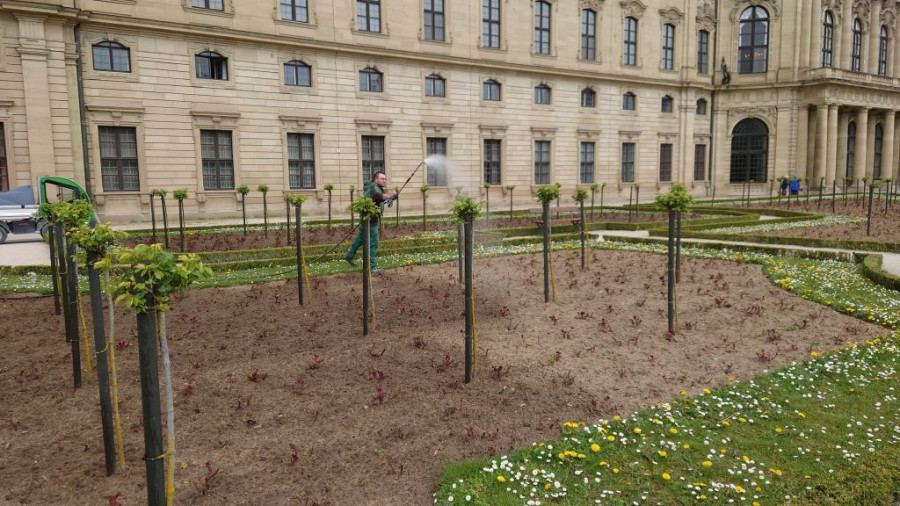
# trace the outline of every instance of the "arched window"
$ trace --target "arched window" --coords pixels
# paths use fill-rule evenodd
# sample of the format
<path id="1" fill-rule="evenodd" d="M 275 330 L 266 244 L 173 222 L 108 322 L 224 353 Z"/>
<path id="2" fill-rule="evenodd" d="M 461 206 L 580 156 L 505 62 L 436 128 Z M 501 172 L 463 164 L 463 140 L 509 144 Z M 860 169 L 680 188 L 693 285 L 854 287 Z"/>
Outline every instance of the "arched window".
<path id="1" fill-rule="evenodd" d="M 707 99 L 701 98 L 696 101 L 696 115 L 707 115 L 707 108 L 708 104 Z"/>
<path id="2" fill-rule="evenodd" d="M 581 93 L 581 107 L 592 108 L 596 106 L 596 93 L 593 89 L 589 88 L 584 88 Z"/>
<path id="3" fill-rule="evenodd" d="M 501 101 L 501 87 L 500 83 L 492 79 L 490 79 L 483 82 L 483 100 L 488 101 Z"/>
<path id="4" fill-rule="evenodd" d="M 824 14 L 822 33 L 821 62 L 822 67 L 832 67 L 833 47 L 834 25 L 834 19 L 831 11 L 826 10 Z"/>
<path id="5" fill-rule="evenodd" d="M 425 78 L 425 95 L 429 97 L 446 97 L 446 92 L 445 79 L 435 73 L 430 75 Z"/>
<path id="6" fill-rule="evenodd" d="M 93 58 L 93 70 L 120 72 L 131 72 L 130 63 L 130 50 L 125 46 L 115 42 L 106 41 L 95 44 L 92 48 Z"/>
<path id="7" fill-rule="evenodd" d="M 854 177 L 855 150 L 856 144 L 856 124 L 854 121 L 850 121 L 848 125 L 847 138 L 847 147 L 846 172 L 845 176 L 849 178 Z"/>
<path id="8" fill-rule="evenodd" d="M 764 122 L 755 118 L 747 118 L 738 123 L 734 128 L 732 135 L 730 183 L 739 183 L 751 181 L 763 182 L 767 180 L 768 129 Z"/>
<path id="9" fill-rule="evenodd" d="M 374 68 L 370 67 L 367 67 L 359 71 L 359 81 L 360 91 L 373 92 L 383 92 L 383 74 Z"/>
<path id="10" fill-rule="evenodd" d="M 294 60 L 284 64 L 284 84 L 288 86 L 296 86 L 311 87 L 311 67 L 307 64 L 301 61 Z"/>
<path id="11" fill-rule="evenodd" d="M 534 88 L 534 104 L 550 104 L 551 91 L 550 87 L 544 84 L 540 84 Z"/>
<path id="12" fill-rule="evenodd" d="M 851 70 L 858 73 L 861 69 L 862 30 L 862 26 L 860 21 L 858 18 L 853 21 L 852 39 L 851 60 Z"/>
<path id="13" fill-rule="evenodd" d="M 636 110 L 636 95 L 631 92 L 626 92 L 623 96 L 623 110 Z"/>
<path id="14" fill-rule="evenodd" d="M 742 12 L 740 19 L 739 52 L 739 73 L 765 73 L 767 69 L 768 43 L 768 30 L 769 20 L 768 13 L 763 7 L 749 7 Z"/>
<path id="15" fill-rule="evenodd" d="M 887 57 L 889 40 L 888 37 L 888 31 L 886 26 L 882 25 L 880 31 L 878 65 L 878 75 L 882 76 L 886 76 L 887 72 Z"/>
<path id="16" fill-rule="evenodd" d="M 668 23 L 663 25 L 662 52 L 662 60 L 661 65 L 663 70 L 671 70 L 674 68 L 675 26 Z"/>
<path id="17" fill-rule="evenodd" d="M 216 52 L 205 51 L 198 54 L 195 57 L 196 77 L 200 79 L 228 80 L 228 71 L 227 58 Z"/>
<path id="18" fill-rule="evenodd" d="M 883 127 L 881 123 L 878 123 L 875 128 L 874 150 L 873 159 L 873 179 L 880 179 L 882 170 L 883 139 Z"/>
<path id="19" fill-rule="evenodd" d="M 674 103 L 672 96 L 667 95 L 662 98 L 661 103 L 661 112 L 665 113 L 669 113 L 673 112 L 673 101 Z"/>
<path id="20" fill-rule="evenodd" d="M 623 65 L 634 66 L 637 64 L 636 58 L 637 46 L 637 41 L 638 19 L 631 17 L 626 17 L 624 21 L 624 34 Z"/>
<path id="21" fill-rule="evenodd" d="M 540 0 L 534 4 L 534 52 L 537 54 L 550 54 L 551 13 L 550 3 Z"/>

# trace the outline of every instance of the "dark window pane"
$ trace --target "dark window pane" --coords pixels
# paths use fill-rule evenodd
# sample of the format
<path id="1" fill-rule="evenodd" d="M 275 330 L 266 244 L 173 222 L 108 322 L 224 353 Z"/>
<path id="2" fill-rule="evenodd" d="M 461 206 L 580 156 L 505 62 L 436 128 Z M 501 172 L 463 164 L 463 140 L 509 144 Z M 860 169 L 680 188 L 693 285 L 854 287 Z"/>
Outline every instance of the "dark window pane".
<path id="1" fill-rule="evenodd" d="M 446 164 L 441 164 L 429 165 L 426 167 L 427 173 L 426 183 L 430 186 L 447 186 L 447 181 Z M 432 137 L 426 139 L 426 158 L 435 155 L 447 156 L 447 138 L 436 138 Z"/>
<path id="2" fill-rule="evenodd" d="M 291 189 L 315 189 L 316 185 L 315 180 L 315 170 L 314 137 L 312 134 L 306 134 L 288 133 L 288 158 L 289 184 Z"/>
<path id="3" fill-rule="evenodd" d="M 384 144 L 385 138 L 382 136 L 362 136 L 361 140 L 362 150 L 362 175 L 364 183 L 370 181 L 375 172 L 385 172 L 385 161 Z"/>
<path id="4" fill-rule="evenodd" d="M 100 143 L 101 171 L 103 190 L 108 192 L 123 191 L 139 191 L 138 157 L 137 148 L 136 129 L 132 127 L 108 127 L 102 126 L 97 129 Z"/>
<path id="5" fill-rule="evenodd" d="M 673 144 L 660 144 L 659 179 L 662 182 L 670 182 L 672 179 L 672 162 Z"/>
<path id="6" fill-rule="evenodd" d="M 587 184 L 594 183 L 595 151 L 595 143 L 591 142 L 582 142 L 580 150 L 580 167 L 579 180 L 581 184 Z"/>
<path id="7" fill-rule="evenodd" d="M 695 144 L 694 163 L 694 181 L 702 181 L 706 180 L 706 144 Z"/>
<path id="8" fill-rule="evenodd" d="M 234 172 L 232 146 L 232 132 L 217 130 L 201 130 L 201 155 L 204 186 L 204 190 L 227 190 L 234 189 Z"/>
<path id="9" fill-rule="evenodd" d="M 501 140 L 491 139 L 486 139 L 484 142 L 484 182 L 494 185 L 501 185 Z"/>

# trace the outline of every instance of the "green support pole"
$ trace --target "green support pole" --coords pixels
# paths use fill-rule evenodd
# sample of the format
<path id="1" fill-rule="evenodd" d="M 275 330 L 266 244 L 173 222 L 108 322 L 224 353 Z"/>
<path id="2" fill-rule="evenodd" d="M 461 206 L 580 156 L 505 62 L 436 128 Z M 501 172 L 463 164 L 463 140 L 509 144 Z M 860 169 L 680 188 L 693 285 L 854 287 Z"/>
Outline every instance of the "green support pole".
<path id="1" fill-rule="evenodd" d="M 112 408 L 109 379 L 108 345 L 105 333 L 101 286 L 99 274 L 92 265 L 100 258 L 93 258 L 88 261 L 88 276 L 89 280 L 93 330 L 100 404 L 102 431 L 106 471 L 106 476 L 110 476 L 116 471 L 116 460 L 115 437 L 112 416 Z"/>
<path id="2" fill-rule="evenodd" d="M 550 236 L 551 232 L 550 217 L 549 202 L 542 202 L 543 236 L 543 252 L 544 274 L 544 293 L 545 303 L 550 302 Z"/>
<path id="3" fill-rule="evenodd" d="M 158 371 L 157 334 L 156 311 L 137 313 L 138 347 L 139 358 L 144 437 L 148 506 L 164 506 L 166 502 L 163 441 L 161 425 L 161 413 Z"/>
<path id="4" fill-rule="evenodd" d="M 295 206 L 295 218 L 296 240 L 296 248 L 298 283 L 299 303 L 302 307 L 304 304 L 304 297 L 303 282 L 305 265 L 304 265 L 302 257 L 302 231 L 301 210 L 300 206 Z"/>
<path id="5" fill-rule="evenodd" d="M 364 219 L 361 218 L 360 226 L 362 227 L 363 239 L 363 267 L 362 271 L 363 275 L 363 336 L 369 335 L 369 313 L 370 291 L 371 261 L 370 257 L 371 247 L 370 233 L 371 223 L 371 216 Z"/>
<path id="6" fill-rule="evenodd" d="M 465 383 L 470 383 L 473 375 L 474 357 L 474 304 L 473 281 L 474 234 L 473 229 L 472 217 L 466 217 L 464 225 L 465 245 L 465 299 L 466 303 L 465 314 L 465 333 L 466 337 L 465 346 Z"/>

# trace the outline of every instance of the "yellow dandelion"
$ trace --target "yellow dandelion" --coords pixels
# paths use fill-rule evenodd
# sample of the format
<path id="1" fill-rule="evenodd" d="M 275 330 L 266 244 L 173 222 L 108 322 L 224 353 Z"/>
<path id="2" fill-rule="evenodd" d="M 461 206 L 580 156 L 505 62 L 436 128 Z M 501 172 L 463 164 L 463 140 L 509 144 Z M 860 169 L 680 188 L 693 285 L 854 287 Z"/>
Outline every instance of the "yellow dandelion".
<path id="1" fill-rule="evenodd" d="M 774 474 L 778 476 L 781 476 L 783 473 L 783 471 L 779 469 L 771 468 L 769 468 L 769 471 Z"/>
<path id="2" fill-rule="evenodd" d="M 706 394 L 710 394 L 711 392 L 711 390 L 707 388 L 706 388 L 702 391 Z"/>
<path id="3" fill-rule="evenodd" d="M 741 417 L 739 417 L 738 420 L 740 423 L 745 423 L 748 421 L 745 418 Z"/>
<path id="4" fill-rule="evenodd" d="M 703 494 L 702 493 L 699 497 L 699 499 L 703 500 L 707 499 L 707 496 Z"/>
<path id="5" fill-rule="evenodd" d="M 742 460 L 744 463 L 748 463 L 750 462 L 750 458 L 748 456 L 744 455 L 742 456 Z"/>
<path id="6" fill-rule="evenodd" d="M 506 478 L 504 476 L 500 475 L 498 476 L 497 477 L 497 481 L 500 483 L 504 483 L 506 482 Z"/>
<path id="7" fill-rule="evenodd" d="M 811 351 L 810 353 L 811 357 L 816 358 L 820 356 L 820 354 L 816 351 Z"/>
<path id="8" fill-rule="evenodd" d="M 742 493 L 746 490 L 741 486 L 736 484 L 735 489 L 738 493 Z"/>
<path id="9" fill-rule="evenodd" d="M 658 452 L 659 456 L 664 457 L 668 456 L 667 455 L 667 452 L 662 450 Z"/>
<path id="10" fill-rule="evenodd" d="M 704 468 L 708 468 L 712 466 L 713 464 L 710 460 L 707 460 L 703 461 L 702 465 Z"/>
<path id="11" fill-rule="evenodd" d="M 784 431 L 783 430 L 781 427 L 776 427 L 775 429 L 775 433 L 780 434 Z"/>
<path id="12" fill-rule="evenodd" d="M 681 447 L 684 449 L 690 449 L 690 445 L 689 444 L 685 444 Z"/>
<path id="13" fill-rule="evenodd" d="M 798 417 L 802 419 L 806 419 L 806 415 L 802 412 L 797 412 Z"/>
<path id="14" fill-rule="evenodd" d="M 545 490 L 549 490 L 552 486 L 553 485 L 549 482 L 547 482 L 544 487 Z"/>
<path id="15" fill-rule="evenodd" d="M 621 419 L 622 418 L 618 415 L 614 415 L 613 418 L 614 421 L 617 421 Z"/>
<path id="16" fill-rule="evenodd" d="M 682 390 L 678 393 L 682 396 L 686 396 L 687 395 L 687 391 L 686 390 Z"/>
<path id="17" fill-rule="evenodd" d="M 641 429 L 637 427 L 636 426 L 633 430 L 634 433 L 639 435 L 640 434 L 642 433 Z"/>
<path id="18" fill-rule="evenodd" d="M 610 435 L 606 437 L 606 439 L 611 442 L 615 441 L 616 438 L 614 436 Z"/>
<path id="19" fill-rule="evenodd" d="M 671 477 L 669 473 L 665 472 L 660 476 L 665 480 L 671 480 Z"/>
<path id="20" fill-rule="evenodd" d="M 618 474 L 619 472 L 619 468 L 613 468 L 612 471 L 614 474 Z"/>
<path id="21" fill-rule="evenodd" d="M 595 443 L 591 445 L 590 448 L 593 452 L 599 452 L 600 450 L 600 446 L 597 444 Z"/>
<path id="22" fill-rule="evenodd" d="M 678 429 L 674 428 L 670 428 L 669 431 L 669 433 L 675 435 L 673 434 L 678 434 Z"/>
<path id="23" fill-rule="evenodd" d="M 608 463 L 605 461 L 600 461 L 598 465 L 602 467 L 604 467 L 608 466 Z"/>
<path id="24" fill-rule="evenodd" d="M 730 426 L 730 422 L 727 420 L 725 420 L 721 422 L 721 425 L 725 427 L 729 427 Z"/>

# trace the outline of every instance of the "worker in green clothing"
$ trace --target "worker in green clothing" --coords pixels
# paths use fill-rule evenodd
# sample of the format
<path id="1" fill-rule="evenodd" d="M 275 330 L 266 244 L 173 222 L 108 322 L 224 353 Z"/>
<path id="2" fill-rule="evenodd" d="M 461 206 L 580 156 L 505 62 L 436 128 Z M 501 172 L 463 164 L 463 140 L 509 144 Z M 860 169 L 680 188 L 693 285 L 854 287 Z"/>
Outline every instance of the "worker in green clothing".
<path id="1" fill-rule="evenodd" d="M 386 183 L 386 176 L 384 172 L 379 171 L 374 173 L 371 182 L 366 182 L 363 189 L 363 194 L 372 199 L 378 207 L 378 213 L 371 217 L 369 229 L 370 241 L 370 251 L 371 267 L 373 272 L 382 272 L 376 266 L 376 254 L 379 242 L 379 229 L 378 224 L 379 216 L 382 214 L 384 205 L 398 198 L 398 194 L 385 195 L 384 191 L 384 187 Z M 363 244 L 363 235 L 365 232 L 361 226 L 359 233 L 351 245 L 344 258 L 350 265 L 356 267 L 355 258 L 357 251 Z"/>

